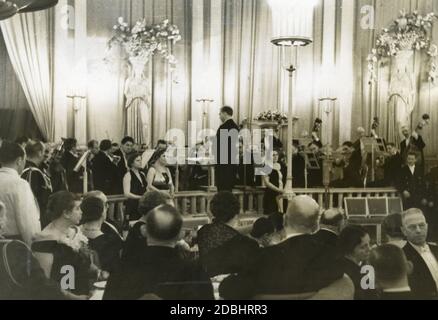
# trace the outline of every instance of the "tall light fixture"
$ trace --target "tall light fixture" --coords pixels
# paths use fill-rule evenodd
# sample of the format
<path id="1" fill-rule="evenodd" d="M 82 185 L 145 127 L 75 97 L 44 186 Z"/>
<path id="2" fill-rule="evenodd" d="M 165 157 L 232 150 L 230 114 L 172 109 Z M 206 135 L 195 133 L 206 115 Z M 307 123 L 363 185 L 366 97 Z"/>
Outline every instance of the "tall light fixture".
<path id="1" fill-rule="evenodd" d="M 288 50 L 294 49 L 296 58 L 299 47 L 306 46 L 313 42 L 313 22 L 314 10 L 317 0 L 268 0 L 272 12 L 273 30 L 273 37 L 271 42 L 275 45 L 281 47 L 284 53 Z M 294 79 L 294 72 L 296 71 L 297 61 L 293 64 L 287 65 L 285 53 L 282 56 L 282 64 L 289 75 L 289 98 L 287 146 L 287 156 L 288 162 L 287 171 L 287 181 L 285 189 L 286 196 L 290 199 L 294 196 L 293 189 L 293 182 L 292 161 L 293 155 L 292 151 L 293 131 L 294 103 L 293 99 Z"/>

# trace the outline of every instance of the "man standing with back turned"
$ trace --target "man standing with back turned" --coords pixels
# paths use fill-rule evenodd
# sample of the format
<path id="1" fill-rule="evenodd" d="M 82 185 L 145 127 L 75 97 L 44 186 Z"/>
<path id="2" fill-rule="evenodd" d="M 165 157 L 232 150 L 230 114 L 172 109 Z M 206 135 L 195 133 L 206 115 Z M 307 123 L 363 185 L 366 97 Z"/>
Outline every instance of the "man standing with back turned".
<path id="1" fill-rule="evenodd" d="M 233 108 L 226 106 L 221 109 L 219 116 L 223 124 L 218 129 L 216 137 L 216 159 L 215 176 L 218 192 L 225 191 L 231 192 L 235 184 L 238 167 L 238 142 L 239 128 L 233 119 Z"/>

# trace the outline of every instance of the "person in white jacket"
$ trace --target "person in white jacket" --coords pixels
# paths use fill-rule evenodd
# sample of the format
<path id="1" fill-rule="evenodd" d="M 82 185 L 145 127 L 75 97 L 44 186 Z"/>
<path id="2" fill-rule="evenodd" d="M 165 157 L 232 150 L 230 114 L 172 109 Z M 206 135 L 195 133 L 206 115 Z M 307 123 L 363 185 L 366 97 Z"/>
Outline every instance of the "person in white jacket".
<path id="1" fill-rule="evenodd" d="M 19 144 L 4 141 L 0 149 L 0 201 L 4 203 L 6 210 L 6 224 L 3 230 L 5 239 L 12 239 L 24 241 L 26 244 L 31 245 L 33 236 L 41 231 L 40 214 L 38 206 L 30 186 L 28 182 L 20 177 L 20 175 L 24 169 L 26 162 L 26 155 L 24 150 Z"/>

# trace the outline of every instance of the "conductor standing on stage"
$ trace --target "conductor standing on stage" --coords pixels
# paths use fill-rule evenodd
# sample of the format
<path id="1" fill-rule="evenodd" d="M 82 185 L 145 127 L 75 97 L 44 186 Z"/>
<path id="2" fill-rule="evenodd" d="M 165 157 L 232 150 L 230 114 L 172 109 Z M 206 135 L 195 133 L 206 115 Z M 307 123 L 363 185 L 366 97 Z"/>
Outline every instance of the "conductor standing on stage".
<path id="1" fill-rule="evenodd" d="M 236 176 L 238 168 L 238 142 L 239 128 L 233 119 L 233 108 L 226 106 L 221 108 L 219 116 L 222 123 L 217 132 L 216 137 L 216 147 L 213 149 L 216 150 L 216 161 L 215 172 L 216 186 L 219 192 L 224 191 L 229 191 L 231 192 L 236 182 Z"/>

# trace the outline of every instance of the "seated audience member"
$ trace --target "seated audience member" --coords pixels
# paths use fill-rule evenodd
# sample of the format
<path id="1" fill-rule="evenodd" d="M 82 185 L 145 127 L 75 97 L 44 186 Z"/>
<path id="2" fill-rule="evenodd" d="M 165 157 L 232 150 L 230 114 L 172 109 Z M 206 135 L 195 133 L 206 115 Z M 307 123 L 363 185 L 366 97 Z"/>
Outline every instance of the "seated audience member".
<path id="1" fill-rule="evenodd" d="M 136 222 L 130 230 L 126 239 L 122 253 L 122 260 L 125 262 L 132 261 L 130 262 L 136 263 L 138 252 L 142 252 L 143 248 L 147 243 L 145 228 L 148 213 L 157 207 L 166 204 L 170 204 L 171 198 L 166 193 L 156 192 L 148 192 L 140 199 L 139 204 L 138 211 L 141 216 L 140 220 Z"/>
<path id="2" fill-rule="evenodd" d="M 315 240 L 312 235 L 319 227 L 319 206 L 313 199 L 307 196 L 296 196 L 290 203 L 285 219 L 286 240 L 274 246 L 262 249 L 257 261 L 251 264 L 251 270 L 245 274 L 239 275 L 229 280 L 225 279 L 220 288 L 221 296 L 228 299 L 247 299 L 259 295 L 283 295 L 313 293 L 322 289 L 343 278 L 343 272 L 340 268 L 335 249 L 325 245 Z"/>
<path id="3" fill-rule="evenodd" d="M 46 208 L 49 196 L 53 191 L 51 181 L 48 175 L 40 169 L 45 157 L 45 145 L 41 142 L 29 142 L 25 148 L 27 156 L 26 167 L 20 176 L 27 181 L 30 185 L 40 210 L 41 227 L 44 228 L 49 223 L 48 218 L 45 214 L 46 212 Z"/>
<path id="4" fill-rule="evenodd" d="M 268 219 L 273 223 L 275 230 L 275 234 L 270 238 L 272 238 L 272 242 L 273 244 L 277 244 L 283 241 L 286 237 L 286 235 L 284 225 L 284 214 L 280 213 L 274 213 L 270 215 L 269 214 Z"/>
<path id="5" fill-rule="evenodd" d="M 339 236 L 338 245 L 339 252 L 343 257 L 343 263 L 341 263 L 340 268 L 350 277 L 354 284 L 355 288 L 355 300 L 366 300 L 375 298 L 375 291 L 362 289 L 361 281 L 364 275 L 361 273 L 361 269 L 366 263 L 369 257 L 371 247 L 370 246 L 370 236 L 364 228 L 360 226 L 355 226 L 351 225 L 343 229 Z"/>
<path id="6" fill-rule="evenodd" d="M 93 160 L 92 167 L 93 175 L 93 179 L 94 189 L 102 191 L 106 195 L 111 195 L 118 194 L 116 185 L 118 181 L 118 177 L 119 171 L 116 162 L 117 162 L 110 152 L 111 146 L 111 140 L 103 140 L 100 144 L 100 151 Z"/>
<path id="7" fill-rule="evenodd" d="M 136 153 L 128 156 L 127 163 L 130 169 L 125 175 L 123 181 L 123 188 L 125 197 L 129 200 L 125 201 L 126 209 L 125 213 L 128 220 L 134 221 L 138 220 L 141 216 L 138 211 L 139 201 L 145 193 L 147 188 L 146 176 L 144 174 L 141 170 L 142 169 L 141 162 L 141 155 Z"/>
<path id="8" fill-rule="evenodd" d="M 102 223 L 101 230 L 104 234 L 110 234 L 114 237 L 118 237 L 119 239 L 123 241 L 123 239 L 120 233 L 114 225 L 115 224 L 107 219 Z M 89 198 L 97 198 L 101 200 L 104 204 L 105 212 L 106 217 L 107 215 L 108 210 L 109 206 L 108 203 L 108 199 L 104 193 L 100 191 L 91 191 L 84 195 L 84 200 L 88 199 Z"/>
<path id="9" fill-rule="evenodd" d="M 148 164 L 149 169 L 147 175 L 147 187 L 148 191 L 158 191 L 165 192 L 172 196 L 173 196 L 174 192 L 174 186 L 171 173 L 167 165 L 166 154 L 166 150 L 159 150 L 154 153 Z"/>
<path id="10" fill-rule="evenodd" d="M 40 214 L 37 204 L 29 183 L 20 177 L 25 167 L 26 160 L 26 156 L 25 152 L 19 144 L 4 141 L 0 149 L 0 163 L 2 167 L 0 169 L 0 199 L 6 207 L 7 218 L 7 222 L 4 228 L 4 237 L 8 239 L 21 240 L 30 246 L 33 236 L 41 231 Z"/>
<path id="11" fill-rule="evenodd" d="M 239 224 L 238 216 L 240 212 L 240 206 L 239 202 L 233 194 L 229 192 L 220 192 L 215 195 L 210 204 L 210 209 L 213 216 L 213 223 L 203 226 L 198 232 L 198 241 L 200 260 L 204 268 L 211 277 L 222 275 L 237 273 L 244 271 L 254 263 L 259 249 L 258 243 L 236 230 Z"/>
<path id="12" fill-rule="evenodd" d="M 136 264 L 123 263 L 119 271 L 111 274 L 104 295 L 104 300 L 130 300 L 139 299 L 148 294 L 153 294 L 163 299 L 182 300 L 191 299 L 196 300 L 213 299 L 213 289 L 210 280 L 199 264 L 181 259 L 176 248 L 177 242 L 181 239 L 183 222 L 182 217 L 176 209 L 168 205 L 162 205 L 149 212 L 146 218 L 146 233 L 148 241 L 137 255 Z"/>
<path id="13" fill-rule="evenodd" d="M 341 230 L 345 223 L 344 214 L 341 210 L 337 209 L 330 209 L 325 211 L 324 211 L 321 217 L 320 224 L 320 229 L 314 236 L 317 240 L 327 245 L 331 246 L 336 247 Z"/>
<path id="14" fill-rule="evenodd" d="M 44 271 L 46 277 L 60 283 L 66 275 L 65 266 L 72 266 L 74 274 L 74 283 L 70 283 L 69 289 L 62 288 L 65 296 L 70 299 L 86 299 L 90 292 L 90 281 L 106 280 L 107 275 L 99 270 L 92 262 L 92 257 L 86 249 L 87 239 L 81 232 L 78 226 L 82 217 L 81 206 L 81 201 L 79 197 L 67 191 L 62 191 L 52 195 L 49 199 L 48 208 L 49 213 L 52 218 L 51 222 L 41 233 L 37 235 L 32 246 L 32 250 Z"/>
<path id="15" fill-rule="evenodd" d="M 61 291 L 59 284 L 46 278 L 42 269 L 38 262 L 34 257 L 30 249 L 22 242 L 14 240 L 5 240 L 2 236 L 4 228 L 6 224 L 6 206 L 0 201 L 0 249 L 3 253 L 2 259 L 0 259 L 0 282 L 1 286 L 0 293 L 0 300 L 63 300 L 64 296 Z"/>
<path id="16" fill-rule="evenodd" d="M 273 238 L 272 238 L 275 233 L 275 227 L 273 223 L 270 219 L 266 218 L 261 218 L 257 220 L 256 220 L 253 226 L 252 230 L 250 234 L 253 239 L 254 239 L 259 243 L 260 247 L 268 247 L 272 245 L 273 245 Z"/>
<path id="17" fill-rule="evenodd" d="M 406 240 L 403 234 L 401 229 L 402 225 L 402 218 L 401 214 L 392 214 L 384 218 L 382 225 L 382 232 L 385 238 L 385 242 L 388 244 L 392 244 L 397 246 L 402 249 L 406 244 Z"/>
<path id="18" fill-rule="evenodd" d="M 378 286 L 381 292 L 379 296 L 380 300 L 409 300 L 413 299 L 409 285 L 408 278 L 408 273 L 412 271 L 412 264 L 409 263 L 403 251 L 400 247 L 391 244 L 387 244 L 375 248 L 371 252 L 369 260 L 369 264 L 374 268 L 375 275 Z"/>
<path id="19" fill-rule="evenodd" d="M 100 199 L 95 197 L 90 197 L 85 199 L 84 199 L 81 205 L 82 215 L 82 224 L 81 229 L 83 233 L 88 239 L 89 248 L 97 253 L 98 259 L 100 269 L 110 272 L 116 269 L 120 261 L 121 250 L 123 245 L 123 242 L 120 237 L 111 233 L 102 233 L 102 225 L 106 218 L 106 210 L 104 202 Z"/>
<path id="20" fill-rule="evenodd" d="M 428 227 L 425 217 L 422 211 L 418 209 L 412 208 L 402 214 L 402 231 L 406 238 L 407 242 L 403 249 L 407 258 L 413 265 L 413 271 L 409 278 L 409 283 L 414 297 L 420 299 L 437 299 L 438 275 L 438 246 L 427 243 Z"/>

